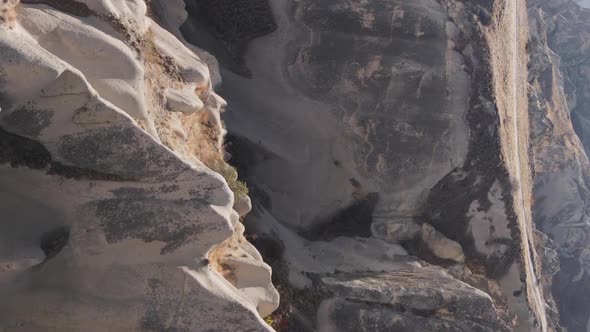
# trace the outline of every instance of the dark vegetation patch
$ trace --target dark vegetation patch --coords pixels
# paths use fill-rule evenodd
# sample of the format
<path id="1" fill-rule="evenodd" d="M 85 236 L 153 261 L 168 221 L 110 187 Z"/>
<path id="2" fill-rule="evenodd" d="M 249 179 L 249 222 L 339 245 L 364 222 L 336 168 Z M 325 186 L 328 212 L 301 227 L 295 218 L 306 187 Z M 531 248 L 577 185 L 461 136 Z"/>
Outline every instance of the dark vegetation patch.
<path id="1" fill-rule="evenodd" d="M 181 28 L 184 37 L 193 44 L 212 52 L 224 65 L 237 74 L 248 77 L 252 75 L 244 62 L 244 55 L 248 45 L 253 39 L 272 33 L 277 27 L 268 0 L 186 0 L 186 9 L 189 14 L 189 18 Z M 203 32 L 209 35 L 203 37 Z"/>
<path id="2" fill-rule="evenodd" d="M 122 181 L 126 179 L 119 176 L 87 169 L 64 165 L 58 162 L 53 161 L 49 152 L 42 144 L 33 140 L 17 135 L 8 132 L 0 128 L 0 163 L 8 163 L 12 167 L 27 167 L 33 169 L 46 170 L 47 174 L 61 176 L 70 179 L 105 180 L 106 181 Z"/>
<path id="3" fill-rule="evenodd" d="M 220 157 L 206 162 L 205 163 L 210 169 L 224 177 L 229 187 L 234 194 L 236 200 L 242 199 L 248 195 L 249 191 L 248 187 L 243 181 L 239 180 L 239 176 L 236 168 L 232 166 Z"/>

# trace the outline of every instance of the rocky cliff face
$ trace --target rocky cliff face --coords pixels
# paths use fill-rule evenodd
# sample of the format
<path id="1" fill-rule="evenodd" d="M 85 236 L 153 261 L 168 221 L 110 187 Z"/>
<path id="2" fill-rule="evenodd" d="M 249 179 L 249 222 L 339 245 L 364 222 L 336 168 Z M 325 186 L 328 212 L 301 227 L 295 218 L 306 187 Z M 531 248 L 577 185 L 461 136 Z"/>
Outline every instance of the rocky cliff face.
<path id="1" fill-rule="evenodd" d="M 0 4 L 0 293 L 0 331 L 361 331 L 559 331 L 586 331 L 589 325 L 587 206 L 590 165 L 587 155 L 590 66 L 587 62 L 590 13 L 571 0 L 493 0 L 487 1 L 407 0 L 247 0 L 9 0 Z"/>
<path id="2" fill-rule="evenodd" d="M 560 268 L 554 277 L 553 289 L 563 324 L 570 331 L 588 331 L 590 312 L 587 305 L 590 292 L 588 274 L 588 254 L 589 240 L 588 209 L 589 189 L 588 134 L 587 120 L 590 101 L 587 88 L 590 82 L 588 71 L 590 52 L 587 41 L 590 34 L 590 10 L 582 8 L 571 1 L 534 1 L 528 4 L 532 36 L 529 46 L 531 56 L 529 78 L 531 86 L 529 111 L 532 116 L 532 138 L 535 157 L 535 220 L 539 228 L 556 242 Z"/>
<path id="3" fill-rule="evenodd" d="M 274 268 L 277 283 L 283 295 L 283 305 L 276 316 L 287 330 L 342 330 L 374 323 L 378 330 L 398 329 L 419 330 L 552 330 L 558 325 L 548 286 L 551 278 L 543 268 L 546 254 L 538 245 L 531 217 L 532 183 L 528 114 L 518 111 L 527 107 L 526 7 L 523 1 L 463 2 L 458 1 L 376 1 L 274 1 L 268 11 L 230 11 L 231 4 L 210 6 L 207 1 L 194 1 L 183 31 L 192 42 L 223 54 L 234 48 L 235 33 L 202 23 L 198 11 L 206 10 L 245 24 L 254 13 L 275 19 L 276 31 L 253 41 L 244 56 L 249 75 L 236 69 L 233 61 L 222 62 L 222 93 L 229 101 L 230 111 L 226 113 L 232 158 L 253 191 L 255 208 L 246 221 L 258 238 L 255 242 Z M 451 294 L 468 285 L 469 294 L 459 306 L 473 307 L 477 313 L 456 310 L 456 305 L 443 301 L 422 311 L 419 305 L 402 303 L 398 294 L 384 300 L 354 294 L 349 285 L 362 294 L 382 293 L 401 285 L 419 299 L 410 273 L 398 271 L 422 271 L 434 285 L 442 277 L 430 272 L 433 265 L 448 275 Z M 488 296 L 492 305 L 466 303 L 480 295 Z M 257 36 L 265 31 L 259 28 L 248 36 Z M 316 305 L 309 309 L 309 296 Z"/>
<path id="4" fill-rule="evenodd" d="M 0 331 L 206 331 L 235 330 L 237 325 L 251 331 L 271 330 L 262 319 L 278 306 L 278 294 L 270 282 L 270 269 L 244 237 L 238 214 L 232 207 L 247 213 L 243 206 L 246 199 L 222 158 L 221 142 L 223 131 L 218 115 L 226 103 L 213 92 L 208 66 L 187 45 L 153 21 L 144 1 L 4 1 L 1 6 L 0 45 L 0 195 L 1 199 L 0 264 Z M 210 168 L 229 176 L 226 180 Z"/>

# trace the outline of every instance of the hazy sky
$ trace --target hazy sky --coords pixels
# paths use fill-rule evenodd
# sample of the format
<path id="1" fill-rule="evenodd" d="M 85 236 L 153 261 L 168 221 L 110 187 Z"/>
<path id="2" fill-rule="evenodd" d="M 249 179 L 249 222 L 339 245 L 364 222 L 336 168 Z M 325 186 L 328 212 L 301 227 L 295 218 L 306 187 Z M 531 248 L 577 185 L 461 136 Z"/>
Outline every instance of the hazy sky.
<path id="1" fill-rule="evenodd" d="M 590 8 L 590 0 L 579 0 L 575 1 L 578 2 L 581 6 L 586 8 Z"/>

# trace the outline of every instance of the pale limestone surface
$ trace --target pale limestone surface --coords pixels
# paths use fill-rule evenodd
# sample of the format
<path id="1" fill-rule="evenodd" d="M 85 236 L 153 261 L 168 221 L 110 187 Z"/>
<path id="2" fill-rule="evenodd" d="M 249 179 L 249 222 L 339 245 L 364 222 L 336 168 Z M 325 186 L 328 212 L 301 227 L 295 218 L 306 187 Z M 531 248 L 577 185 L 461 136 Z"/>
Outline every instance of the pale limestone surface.
<path id="1" fill-rule="evenodd" d="M 188 86 L 182 89 L 166 89 L 165 94 L 168 110 L 175 112 L 181 112 L 186 114 L 190 114 L 195 113 L 202 109 L 204 106 L 203 102 L 196 96 L 195 91 L 195 86 Z"/>
<path id="2" fill-rule="evenodd" d="M 449 239 L 428 224 L 423 224 L 421 230 L 421 239 L 425 242 L 427 246 L 433 253 L 435 255 L 440 258 L 453 260 L 457 262 L 463 263 L 465 259 L 461 245 L 454 241 Z"/>
<path id="3" fill-rule="evenodd" d="M 182 92 L 175 102 L 188 104 L 194 111 L 205 109 L 211 117 L 216 118 L 226 103 L 212 91 L 208 70 L 198 57 L 171 35 L 158 30 L 156 23 L 147 18 L 145 1 L 84 1 L 93 14 L 83 19 L 41 4 L 17 4 L 16 19 L 0 25 L 0 129 L 2 148 L 0 155 L 0 206 L 2 213 L 0 245 L 0 330 L 29 332 L 55 330 L 64 331 L 138 331 L 143 330 L 234 331 L 238 328 L 255 331 L 272 330 L 260 317 L 272 312 L 278 305 L 278 294 L 270 282 L 271 271 L 254 248 L 243 239 L 243 229 L 233 208 L 234 198 L 224 179 L 206 167 L 192 154 L 186 137 L 176 138 L 166 130 L 166 124 L 189 133 L 181 114 L 166 119 L 166 110 L 157 95 L 168 87 Z M 166 49 L 184 77 L 184 82 L 156 75 L 158 63 L 153 63 L 126 38 L 150 44 L 151 32 L 158 31 L 154 42 L 157 48 Z M 210 250 L 235 236 L 242 238 L 240 246 L 226 251 L 239 257 L 227 263 L 236 270 L 236 281 L 226 280 L 207 260 Z M 199 97 L 195 89 L 206 86 Z"/>

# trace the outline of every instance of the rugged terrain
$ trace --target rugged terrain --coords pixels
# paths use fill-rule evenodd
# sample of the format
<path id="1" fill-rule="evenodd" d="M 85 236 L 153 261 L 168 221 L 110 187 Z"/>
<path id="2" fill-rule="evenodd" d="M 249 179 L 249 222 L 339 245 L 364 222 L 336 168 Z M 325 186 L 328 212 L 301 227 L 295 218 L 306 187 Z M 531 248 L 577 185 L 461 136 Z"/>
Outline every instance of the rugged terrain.
<path id="1" fill-rule="evenodd" d="M 407 1 L 372 2 L 368 1 L 274 1 L 266 14 L 275 18 L 276 31 L 253 41 L 244 56 L 247 72 L 236 70 L 235 61 L 222 62 L 222 93 L 229 101 L 230 111 L 226 113 L 232 158 L 251 188 L 256 206 L 245 222 L 257 236 L 256 243 L 273 266 L 278 284 L 289 312 L 288 329 L 305 329 L 346 318 L 352 326 L 368 317 L 378 317 L 379 329 L 397 328 L 386 317 L 398 315 L 409 320 L 417 314 L 395 300 L 388 306 L 333 291 L 324 281 L 326 273 L 348 280 L 361 271 L 385 288 L 411 282 L 410 278 L 392 280 L 382 274 L 384 270 L 400 271 L 396 264 L 439 265 L 451 273 L 458 284 L 467 283 L 489 295 L 497 313 L 488 317 L 483 329 L 549 330 L 557 327 L 557 315 L 547 317 L 546 307 L 554 311 L 550 291 L 541 287 L 543 257 L 537 251 L 531 214 L 532 184 L 527 105 L 527 15 L 524 1 L 469 2 Z M 188 32 L 200 28 L 204 36 L 190 41 L 221 53 L 232 50 L 232 32 L 202 24 L 197 13 L 189 12 L 189 21 L 182 27 Z M 447 316 L 450 305 L 444 304 L 425 315 L 429 318 L 456 322 L 462 320 L 458 314 Z M 315 289 L 314 298 L 321 297 L 318 314 L 300 306 L 309 289 Z M 350 314 L 349 301 L 363 303 L 362 316 Z M 197 0 L 195 10 L 225 11 Z M 432 326 L 405 326 L 410 330 L 432 330 Z M 391 252 L 395 248 L 395 259 L 370 252 Z M 256 37 L 274 25 L 269 24 L 265 29 L 250 31 Z M 247 21 L 249 12 L 230 18 Z M 209 43 L 217 38 L 223 40 L 214 46 Z M 264 100 L 260 99 L 260 89 L 266 92 Z"/>
<path id="2" fill-rule="evenodd" d="M 564 326 L 569 331 L 587 331 L 590 326 L 590 277 L 587 273 L 589 266 L 590 230 L 588 210 L 590 195 L 590 167 L 587 155 L 590 147 L 588 139 L 589 130 L 588 123 L 590 100 L 588 93 L 590 82 L 590 9 L 584 9 L 569 1 L 532 1 L 528 3 L 531 35 L 529 46 L 530 61 L 529 66 L 530 97 L 529 110 L 532 119 L 531 123 L 532 151 L 535 155 L 535 165 L 534 218 L 538 228 L 555 242 L 560 267 L 553 281 L 553 292 Z"/>
<path id="3" fill-rule="evenodd" d="M 150 19 L 144 1 L 3 1 L 2 8 L 3 21 L 0 30 L 1 111 L 0 116 L 0 190 L 2 218 L 0 240 L 0 331 L 232 331 L 239 325 L 245 330 L 271 330 L 261 319 L 277 308 L 279 296 L 270 282 L 271 270 L 244 237 L 237 210 L 244 214 L 249 210 L 248 198 L 236 182 L 235 171 L 224 162 L 221 144 L 223 129 L 218 115 L 226 103 L 213 92 L 208 67 L 189 47 Z"/>
<path id="4" fill-rule="evenodd" d="M 590 325 L 590 250 L 587 206 L 590 198 L 590 91 L 590 10 L 571 0 L 295 0 L 5 0 L 0 6 L 0 294 L 0 331 L 382 331 L 587 331 Z"/>

